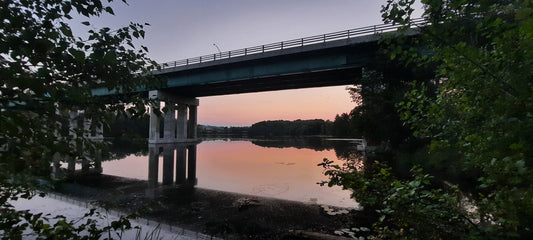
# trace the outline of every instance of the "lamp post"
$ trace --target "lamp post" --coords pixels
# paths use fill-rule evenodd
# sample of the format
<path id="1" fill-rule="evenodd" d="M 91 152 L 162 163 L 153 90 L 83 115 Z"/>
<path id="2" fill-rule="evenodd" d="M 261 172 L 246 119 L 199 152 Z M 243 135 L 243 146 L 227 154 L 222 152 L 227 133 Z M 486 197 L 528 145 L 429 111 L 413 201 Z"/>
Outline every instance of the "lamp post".
<path id="1" fill-rule="evenodd" d="M 219 58 L 222 58 L 221 51 L 219 47 L 214 43 L 213 42 L 213 47 L 214 45 L 217 49 L 219 53 Z"/>

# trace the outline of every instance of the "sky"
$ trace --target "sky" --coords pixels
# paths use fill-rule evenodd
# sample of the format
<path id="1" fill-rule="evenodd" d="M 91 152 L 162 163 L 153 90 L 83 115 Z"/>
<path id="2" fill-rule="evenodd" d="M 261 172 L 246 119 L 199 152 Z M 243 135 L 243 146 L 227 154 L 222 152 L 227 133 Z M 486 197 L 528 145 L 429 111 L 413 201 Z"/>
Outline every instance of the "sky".
<path id="1" fill-rule="evenodd" d="M 154 1 L 142 0 L 129 0 L 127 5 L 119 1 L 112 4 L 115 15 L 104 15 L 97 19 L 91 19 L 92 26 L 99 27 L 107 26 L 113 28 L 125 26 L 130 22 L 149 23 L 146 29 L 146 37 L 137 43 L 148 47 L 149 57 L 160 63 L 195 57 L 208 54 L 218 53 L 217 45 L 222 52 L 265 44 L 373 25 L 382 23 L 380 9 L 387 0 L 158 0 Z M 201 97 L 198 109 L 198 124 L 222 126 L 249 126 L 257 121 L 269 120 L 323 119 L 333 121 L 336 115 L 351 111 L 355 106 L 345 86 L 315 88 L 207 97 Z"/>

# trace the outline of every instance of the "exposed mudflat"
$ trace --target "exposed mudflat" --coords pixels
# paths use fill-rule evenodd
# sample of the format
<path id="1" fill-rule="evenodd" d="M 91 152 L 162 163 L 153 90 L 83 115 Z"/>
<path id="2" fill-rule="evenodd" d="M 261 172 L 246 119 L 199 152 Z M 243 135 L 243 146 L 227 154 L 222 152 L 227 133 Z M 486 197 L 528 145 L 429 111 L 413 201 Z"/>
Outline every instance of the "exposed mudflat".
<path id="1" fill-rule="evenodd" d="M 362 212 L 349 209 L 342 209 L 312 204 L 246 195 L 182 186 L 158 186 L 149 188 L 146 181 L 128 179 L 105 175 L 86 175 L 72 177 L 56 186 L 58 192 L 72 197 L 95 202 L 99 205 L 120 210 L 129 213 L 139 213 L 142 217 L 168 224 L 172 224 L 210 235 L 227 239 L 305 239 L 310 238 L 319 239 L 338 238 L 343 229 L 345 233 L 350 229 L 357 228 L 358 232 L 355 236 L 364 236 L 366 232 L 360 232 L 359 227 L 368 227 L 368 220 Z"/>

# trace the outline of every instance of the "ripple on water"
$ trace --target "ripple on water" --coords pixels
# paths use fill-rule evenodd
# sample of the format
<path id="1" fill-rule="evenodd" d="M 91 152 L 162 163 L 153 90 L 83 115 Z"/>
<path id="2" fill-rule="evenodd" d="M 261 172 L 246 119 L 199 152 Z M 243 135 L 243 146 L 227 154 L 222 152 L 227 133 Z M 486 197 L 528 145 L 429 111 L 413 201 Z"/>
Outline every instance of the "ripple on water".
<path id="1" fill-rule="evenodd" d="M 255 194 L 265 196 L 276 196 L 284 193 L 288 191 L 289 191 L 290 187 L 288 183 L 279 183 L 275 184 L 269 184 L 261 185 L 257 186 L 252 189 L 252 193 Z"/>

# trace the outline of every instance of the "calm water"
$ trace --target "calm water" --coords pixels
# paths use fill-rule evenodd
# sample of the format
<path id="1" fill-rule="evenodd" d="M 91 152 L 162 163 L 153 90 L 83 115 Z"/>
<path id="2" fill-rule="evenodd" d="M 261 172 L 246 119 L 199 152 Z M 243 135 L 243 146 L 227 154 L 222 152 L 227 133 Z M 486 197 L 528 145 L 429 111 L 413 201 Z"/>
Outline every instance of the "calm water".
<path id="1" fill-rule="evenodd" d="M 201 188 L 283 199 L 346 207 L 358 207 L 357 203 L 349 197 L 350 192 L 337 187 L 322 187 L 316 183 L 327 179 L 323 174 L 322 167 L 317 166 L 325 157 L 340 164 L 343 157 L 356 147 L 350 140 L 329 140 L 325 139 L 303 140 L 267 140 L 259 141 L 226 139 L 224 140 L 205 140 L 197 145 L 196 176 L 197 183 L 196 187 Z M 148 155 L 136 153 L 116 160 L 106 161 L 102 164 L 104 174 L 126 177 L 144 180 L 148 180 L 149 159 Z M 157 180 L 161 183 L 163 179 L 163 157 L 159 155 L 159 162 L 151 164 L 157 165 Z M 176 166 L 175 159 L 172 167 Z M 177 170 L 173 169 L 175 175 Z"/>

